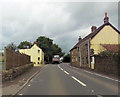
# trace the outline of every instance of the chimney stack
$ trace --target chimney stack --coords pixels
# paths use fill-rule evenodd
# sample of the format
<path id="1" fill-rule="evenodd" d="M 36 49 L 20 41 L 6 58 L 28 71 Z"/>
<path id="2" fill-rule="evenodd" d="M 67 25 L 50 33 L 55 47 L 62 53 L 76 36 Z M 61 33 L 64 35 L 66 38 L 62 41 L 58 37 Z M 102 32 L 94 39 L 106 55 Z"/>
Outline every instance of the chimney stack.
<path id="1" fill-rule="evenodd" d="M 107 12 L 105 12 L 105 14 L 104 23 L 108 23 L 109 21 L 109 17 L 107 17 Z"/>
<path id="2" fill-rule="evenodd" d="M 80 35 L 78 41 L 80 41 L 82 39 Z"/>
<path id="3" fill-rule="evenodd" d="M 98 28 L 96 26 L 92 26 L 91 28 L 91 32 L 93 32 Z"/>
<path id="4" fill-rule="evenodd" d="M 36 40 L 34 43 L 35 44 L 37 44 Z"/>

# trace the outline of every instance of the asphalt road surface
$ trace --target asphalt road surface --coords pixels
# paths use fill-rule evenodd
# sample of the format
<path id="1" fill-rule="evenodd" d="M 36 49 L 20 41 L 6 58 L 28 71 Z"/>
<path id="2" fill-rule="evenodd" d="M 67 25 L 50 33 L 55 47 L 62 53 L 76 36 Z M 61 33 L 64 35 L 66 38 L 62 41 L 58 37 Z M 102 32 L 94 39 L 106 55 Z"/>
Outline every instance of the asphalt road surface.
<path id="1" fill-rule="evenodd" d="M 2 69 L 2 62 L 0 62 L 0 72 Z"/>
<path id="2" fill-rule="evenodd" d="M 82 69 L 78 69 L 65 64 L 54 65 L 50 64 L 52 65 L 48 65 L 43 69 L 42 69 L 40 73 L 31 80 L 18 94 L 19 95 L 98 95 L 98 96 L 99 97 L 103 97 L 99 95 L 118 95 L 118 82 L 117 80 L 111 79 L 88 72 Z"/>

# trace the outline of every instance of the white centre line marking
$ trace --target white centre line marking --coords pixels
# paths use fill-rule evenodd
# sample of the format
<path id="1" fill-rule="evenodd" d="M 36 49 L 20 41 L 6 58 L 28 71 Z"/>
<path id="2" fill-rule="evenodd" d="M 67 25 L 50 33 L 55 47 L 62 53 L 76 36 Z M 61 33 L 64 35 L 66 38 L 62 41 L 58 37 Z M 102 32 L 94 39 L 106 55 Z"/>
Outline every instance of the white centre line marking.
<path id="1" fill-rule="evenodd" d="M 21 96 L 24 94 L 19 94 Z"/>
<path id="2" fill-rule="evenodd" d="M 58 67 L 60 68 L 59 64 Z"/>
<path id="3" fill-rule="evenodd" d="M 69 75 L 70 74 L 66 71 L 64 71 L 65 73 Z"/>
<path id="4" fill-rule="evenodd" d="M 96 96 L 98 97 L 102 97 L 104 96 L 98 95 Z"/>
<path id="5" fill-rule="evenodd" d="M 32 85 L 27 85 L 30 87 Z"/>
<path id="6" fill-rule="evenodd" d="M 62 67 L 61 70 L 63 71 Z"/>
<path id="7" fill-rule="evenodd" d="M 86 87 L 86 84 L 85 84 L 73 76 L 71 77 L 83 86 Z"/>

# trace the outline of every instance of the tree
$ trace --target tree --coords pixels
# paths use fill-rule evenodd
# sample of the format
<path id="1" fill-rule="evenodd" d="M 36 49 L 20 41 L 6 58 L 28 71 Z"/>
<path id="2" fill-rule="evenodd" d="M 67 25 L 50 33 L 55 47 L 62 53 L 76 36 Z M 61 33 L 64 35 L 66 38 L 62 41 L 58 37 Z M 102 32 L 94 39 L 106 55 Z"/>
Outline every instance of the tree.
<path id="1" fill-rule="evenodd" d="M 9 44 L 5 47 L 9 50 L 14 51 L 15 51 L 17 47 L 16 46 L 13 42 Z"/>
<path id="2" fill-rule="evenodd" d="M 63 57 L 63 62 L 70 62 L 70 54 L 68 54 Z"/>
<path id="3" fill-rule="evenodd" d="M 53 40 L 44 36 L 41 36 L 37 38 L 36 41 L 38 46 L 43 50 L 45 57 L 45 61 L 50 62 L 52 62 L 52 57 L 57 54 L 61 56 L 65 54 L 63 53 L 61 48 L 56 44 L 53 44 Z"/>
<path id="4" fill-rule="evenodd" d="M 24 41 L 20 43 L 17 48 L 22 49 L 26 49 L 31 48 L 32 44 L 33 43 L 26 41 Z"/>
<path id="5" fill-rule="evenodd" d="M 60 57 L 64 55 L 64 53 L 63 53 L 61 48 L 56 44 L 53 44 L 53 55 L 59 55 Z"/>

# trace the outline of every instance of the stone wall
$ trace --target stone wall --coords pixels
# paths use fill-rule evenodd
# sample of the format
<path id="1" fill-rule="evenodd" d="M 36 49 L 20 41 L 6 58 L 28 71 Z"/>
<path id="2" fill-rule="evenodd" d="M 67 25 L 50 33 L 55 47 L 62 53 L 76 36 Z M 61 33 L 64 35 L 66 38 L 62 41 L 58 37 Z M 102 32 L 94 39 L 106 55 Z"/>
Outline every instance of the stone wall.
<path id="1" fill-rule="evenodd" d="M 2 71 L 2 82 L 3 82 L 7 81 L 12 80 L 18 76 L 22 74 L 26 71 L 32 67 L 33 67 L 33 66 L 32 62 L 31 64 L 27 64 L 23 66 L 15 67 L 15 68 L 4 71 Z"/>
<path id="2" fill-rule="evenodd" d="M 84 41 L 83 43 L 79 44 L 80 51 L 79 52 L 80 56 L 81 66 L 83 68 L 89 68 L 89 65 L 87 60 L 88 56 L 88 51 L 89 47 L 87 46 L 89 46 L 88 41 Z"/>
<path id="3" fill-rule="evenodd" d="M 5 48 L 5 54 L 4 58 L 5 62 L 4 61 L 5 68 L 6 69 L 2 70 L 2 82 L 8 81 L 13 79 L 22 74 L 26 71 L 32 67 L 33 67 L 33 63 L 30 62 L 30 56 L 23 54 L 21 54 L 17 52 L 11 51 Z"/>
<path id="4" fill-rule="evenodd" d="M 79 53 L 78 48 L 73 49 L 70 53 L 71 61 L 71 65 L 77 67 L 81 66 L 80 65 L 79 60 Z"/>

